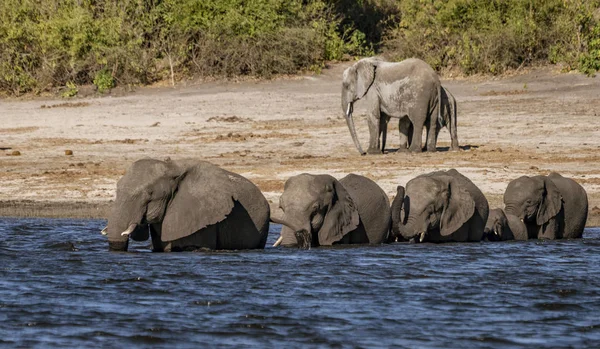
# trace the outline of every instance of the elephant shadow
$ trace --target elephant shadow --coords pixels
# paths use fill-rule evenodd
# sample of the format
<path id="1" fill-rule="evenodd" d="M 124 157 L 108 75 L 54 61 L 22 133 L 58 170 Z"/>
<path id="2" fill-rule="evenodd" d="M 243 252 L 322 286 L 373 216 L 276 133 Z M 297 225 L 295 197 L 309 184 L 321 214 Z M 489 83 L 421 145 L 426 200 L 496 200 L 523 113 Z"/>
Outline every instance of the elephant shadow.
<path id="1" fill-rule="evenodd" d="M 461 151 L 465 151 L 475 149 L 477 149 L 481 146 L 476 145 L 472 145 L 468 144 L 470 145 L 463 145 L 459 146 L 459 147 Z M 449 152 L 451 147 L 447 146 L 445 147 L 436 147 L 436 151 L 439 152 Z M 385 152 L 386 154 L 388 153 L 392 153 L 401 152 L 399 148 L 387 148 Z M 425 151 L 425 149 L 422 150 Z"/>

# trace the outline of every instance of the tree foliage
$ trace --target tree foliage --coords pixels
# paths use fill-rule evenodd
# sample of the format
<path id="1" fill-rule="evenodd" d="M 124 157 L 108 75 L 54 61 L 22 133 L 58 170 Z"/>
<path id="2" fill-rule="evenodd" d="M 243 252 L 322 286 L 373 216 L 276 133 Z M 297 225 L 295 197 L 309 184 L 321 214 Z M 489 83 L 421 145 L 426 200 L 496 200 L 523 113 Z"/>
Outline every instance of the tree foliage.
<path id="1" fill-rule="evenodd" d="M 466 73 L 501 73 L 506 70 L 537 63 L 564 64 L 567 69 L 578 69 L 591 75 L 600 68 L 599 0 L 245 0 L 2 0 L 0 4 L 0 92 L 15 94 L 43 91 L 68 85 L 69 95 L 76 93 L 78 84 L 95 84 L 100 92 L 121 84 L 146 84 L 165 79 L 176 80 L 196 76 L 248 76 L 267 77 L 277 74 L 290 74 L 309 69 L 318 70 L 329 60 L 384 53 L 396 60 L 420 56 L 439 70 L 452 67 Z"/>

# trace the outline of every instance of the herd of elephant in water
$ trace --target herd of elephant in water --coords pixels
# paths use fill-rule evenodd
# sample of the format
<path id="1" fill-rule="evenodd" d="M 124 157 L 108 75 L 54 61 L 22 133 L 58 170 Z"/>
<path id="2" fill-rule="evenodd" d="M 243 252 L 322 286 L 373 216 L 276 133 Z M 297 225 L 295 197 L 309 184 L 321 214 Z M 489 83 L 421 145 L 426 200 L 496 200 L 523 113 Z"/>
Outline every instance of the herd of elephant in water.
<path id="1" fill-rule="evenodd" d="M 282 224 L 281 235 L 274 245 L 303 248 L 344 244 L 379 244 L 397 242 L 468 242 L 509 240 L 581 238 L 588 214 L 587 194 L 579 184 L 556 173 L 545 176 L 519 177 L 509 183 L 504 196 L 505 209 L 489 210 L 487 199 L 474 183 L 455 169 L 419 175 L 408 182 L 405 187 L 400 186 L 391 206 L 385 192 L 372 179 L 356 174 L 350 174 L 339 180 L 327 174 L 302 174 L 291 177 L 286 181 L 279 203 L 283 216 L 279 218 L 271 216 L 269 203 L 256 185 L 241 175 L 230 172 L 206 161 L 141 159 L 135 162 L 118 182 L 116 198 L 103 234 L 107 235 L 110 250 L 127 251 L 129 240 L 145 241 L 151 238 L 154 251 L 263 249 L 266 244 L 270 222 Z"/>
<path id="2" fill-rule="evenodd" d="M 263 249 L 266 244 L 270 222 L 282 224 L 281 234 L 274 246 L 307 248 L 340 244 L 378 244 L 398 242 L 467 242 L 542 239 L 564 239 L 581 238 L 587 220 L 588 201 L 585 189 L 573 180 L 554 173 L 547 176 L 523 176 L 510 181 L 504 195 L 504 209 L 490 209 L 486 198 L 474 183 L 455 169 L 419 175 L 397 189 L 397 193 L 391 205 L 385 192 L 374 181 L 361 175 L 351 174 L 339 180 L 328 174 L 302 174 L 291 177 L 286 182 L 279 203 L 283 216 L 279 218 L 271 216 L 270 205 L 257 186 L 242 176 L 223 169 L 206 161 L 142 159 L 134 162 L 117 184 L 117 192 L 107 225 L 101 232 L 107 236 L 110 250 L 127 251 L 130 239 L 143 242 L 151 238 L 154 251 Z M 386 62 L 378 58 L 365 58 L 344 70 L 342 86 L 342 106 L 354 144 L 360 153 L 381 154 L 385 149 L 388 122 L 392 118 L 399 119 L 400 151 L 421 151 L 423 129 L 427 135 L 426 150 L 434 152 L 441 127 L 448 127 L 451 138 L 451 150 L 458 150 L 456 111 L 456 100 L 440 83 L 439 77 L 427 63 L 417 59 L 410 59 L 397 63 Z M 366 101 L 370 137 L 369 148 L 364 152 L 357 137 L 352 116 L 355 102 L 360 99 Z"/>

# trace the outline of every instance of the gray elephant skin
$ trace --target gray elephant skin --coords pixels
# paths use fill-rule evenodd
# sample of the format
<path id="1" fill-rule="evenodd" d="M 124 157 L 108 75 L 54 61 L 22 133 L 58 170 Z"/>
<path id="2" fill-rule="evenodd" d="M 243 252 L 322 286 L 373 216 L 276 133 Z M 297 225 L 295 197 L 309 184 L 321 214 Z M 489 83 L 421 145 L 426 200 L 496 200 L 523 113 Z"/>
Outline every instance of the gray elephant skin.
<path id="1" fill-rule="evenodd" d="M 450 150 L 455 151 L 459 151 L 459 145 L 457 133 L 457 105 L 455 97 L 452 95 L 448 89 L 442 86 L 441 91 L 441 113 L 436 130 L 435 145 L 437 141 L 439 133 L 443 127 L 447 127 L 450 134 L 451 140 L 451 145 Z"/>
<path id="2" fill-rule="evenodd" d="M 305 247 L 299 231 L 305 232 L 311 247 L 328 246 L 336 244 L 379 244 L 386 241 L 390 225 L 389 199 L 383 190 L 373 181 L 363 176 L 350 174 L 339 181 L 330 175 L 301 174 L 290 178 L 286 181 L 283 193 L 280 198 L 280 207 L 285 215 L 280 219 L 271 218 L 275 222 L 283 224 L 280 238 L 275 245 L 279 244 L 290 247 Z"/>
<path id="3" fill-rule="evenodd" d="M 490 210 L 487 222 L 484 231 L 485 238 L 489 241 L 528 240 L 527 231 L 521 227 L 521 225 L 517 217 L 512 215 L 507 216 L 501 208 L 498 208 Z M 511 226 L 515 228 L 515 231 L 511 230 Z"/>
<path id="4" fill-rule="evenodd" d="M 399 185 L 397 194 L 392 203 L 392 233 L 397 241 L 433 242 L 452 242 L 481 241 L 488 216 L 489 208 L 487 200 L 480 190 L 466 177 L 454 169 L 447 171 L 439 171 L 421 175 L 411 180 L 406 185 L 406 189 Z"/>
<path id="5" fill-rule="evenodd" d="M 422 138 L 423 128 L 427 129 L 427 151 L 435 151 L 436 132 L 439 132 L 438 121 L 441 117 L 440 103 L 441 89 L 439 77 L 427 63 L 419 59 L 413 58 L 396 63 L 386 62 L 377 58 L 366 58 L 360 60 L 344 71 L 341 96 L 342 108 L 354 143 L 360 154 L 365 154 L 357 137 L 353 116 L 354 103 L 362 98 L 366 101 L 369 132 L 369 146 L 366 153 L 373 154 L 381 154 L 385 149 L 387 134 L 387 124 L 391 117 L 399 118 L 400 144 L 400 150 L 408 149 L 414 152 L 422 152 Z"/>
<path id="6" fill-rule="evenodd" d="M 197 160 L 165 161 L 150 159 L 144 159 L 134 162 L 117 184 L 116 198 L 104 233 L 108 236 L 109 250 L 127 251 L 129 238 L 138 241 L 144 241 L 151 237 L 154 251 L 178 251 L 204 248 L 216 250 L 223 249 L 264 249 L 268 233 L 270 213 L 268 202 L 257 187 L 247 179 L 237 174 L 227 171 L 207 162 Z"/>
<path id="7" fill-rule="evenodd" d="M 557 173 L 552 173 L 547 176 L 523 176 L 511 181 L 508 185 L 504 195 L 505 212 L 508 218 L 513 216 L 518 219 L 508 219 L 513 231 L 526 231 L 529 239 L 563 239 L 581 238 L 586 223 L 588 211 L 588 199 L 584 188 L 572 179 L 566 178 Z"/>

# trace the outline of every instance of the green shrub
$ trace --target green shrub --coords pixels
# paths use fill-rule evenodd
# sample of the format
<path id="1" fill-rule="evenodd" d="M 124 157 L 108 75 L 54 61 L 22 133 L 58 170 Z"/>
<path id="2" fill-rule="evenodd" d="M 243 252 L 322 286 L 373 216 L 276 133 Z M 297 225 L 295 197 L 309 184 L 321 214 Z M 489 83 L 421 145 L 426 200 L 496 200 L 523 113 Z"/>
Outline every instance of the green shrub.
<path id="1" fill-rule="evenodd" d="M 66 83 L 66 90 L 61 94 L 63 98 L 68 98 L 76 96 L 78 93 L 79 92 L 77 86 L 72 82 L 70 81 Z"/>
<path id="2" fill-rule="evenodd" d="M 5 0 L 0 3 L 0 90 L 13 94 L 42 91 L 55 86 L 65 86 L 68 81 L 78 85 L 94 83 L 101 92 L 111 88 L 116 84 L 147 84 L 157 80 L 202 75 L 226 76 L 249 75 L 265 77 L 275 74 L 287 74 L 322 65 L 325 60 L 339 59 L 345 54 L 361 54 L 370 53 L 363 34 L 350 27 L 341 28 L 339 16 L 333 11 L 333 5 L 322 0 L 160 0 L 156 1 L 118 0 Z"/>
<path id="3" fill-rule="evenodd" d="M 594 30 L 589 30 L 598 24 L 592 13 L 600 4 L 597 0 L 575 0 L 571 1 L 557 0 L 492 0 L 488 1 L 466 0 L 431 1 L 405 0 L 400 3 L 401 20 L 396 27 L 387 32 L 384 39 L 384 47 L 391 57 L 398 60 L 410 57 L 420 57 L 439 70 L 443 68 L 457 68 L 465 74 L 482 73 L 499 74 L 508 69 L 516 69 L 525 65 L 541 63 L 563 63 L 571 69 L 577 66 L 579 60 L 580 69 L 596 69 L 594 53 L 590 51 L 594 44 Z"/>
<path id="4" fill-rule="evenodd" d="M 102 70 L 97 72 L 93 81 L 93 83 L 97 88 L 98 92 L 103 93 L 109 90 L 114 87 L 114 80 L 111 74 L 111 73 L 106 70 Z"/>

